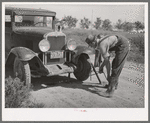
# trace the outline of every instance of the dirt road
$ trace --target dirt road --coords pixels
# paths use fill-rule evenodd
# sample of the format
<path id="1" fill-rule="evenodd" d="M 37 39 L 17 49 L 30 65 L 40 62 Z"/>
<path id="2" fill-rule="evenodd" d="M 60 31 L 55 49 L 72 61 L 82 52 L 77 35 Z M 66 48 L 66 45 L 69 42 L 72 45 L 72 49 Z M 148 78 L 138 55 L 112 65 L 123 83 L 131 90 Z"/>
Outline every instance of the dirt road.
<path id="1" fill-rule="evenodd" d="M 106 89 L 102 87 L 105 84 L 107 84 L 107 80 L 105 78 L 103 74 L 99 74 L 99 76 L 102 82 L 101 86 L 99 83 L 95 75 L 92 76 L 92 81 L 90 78 L 87 80 L 83 82 L 81 82 L 75 79 L 75 78 L 72 73 L 70 82 L 67 81 L 67 74 L 55 77 L 45 77 L 38 79 L 33 79 L 32 82 L 33 86 L 33 91 L 31 91 L 31 100 L 35 100 L 36 102 L 43 103 L 45 108 L 143 108 L 144 106 L 144 67 L 141 65 L 137 65 L 134 63 L 130 62 L 126 62 L 125 66 L 120 76 L 118 89 L 115 92 L 113 97 L 111 98 L 106 98 L 99 95 L 98 92 L 102 91 L 106 91 Z"/>

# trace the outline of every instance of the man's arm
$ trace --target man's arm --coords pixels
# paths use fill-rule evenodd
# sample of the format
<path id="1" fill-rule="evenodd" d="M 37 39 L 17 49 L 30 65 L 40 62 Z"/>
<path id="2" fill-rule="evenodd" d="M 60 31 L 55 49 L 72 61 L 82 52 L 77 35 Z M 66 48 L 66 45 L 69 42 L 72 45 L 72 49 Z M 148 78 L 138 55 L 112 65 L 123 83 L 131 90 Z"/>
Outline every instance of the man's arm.
<path id="1" fill-rule="evenodd" d="M 109 82 L 110 74 L 110 54 L 108 53 L 109 47 L 107 43 L 101 43 L 101 45 L 99 45 L 99 48 L 103 58 L 104 58 L 104 60 L 102 64 L 99 69 L 99 72 L 102 72 L 103 67 L 106 65 L 107 75 L 107 79 Z"/>
<path id="2" fill-rule="evenodd" d="M 106 65 L 107 73 L 107 79 L 109 82 L 110 76 L 110 56 L 106 58 L 105 57 L 104 61 Z"/>
<path id="3" fill-rule="evenodd" d="M 105 58 L 104 59 L 104 60 L 102 64 L 99 69 L 100 74 L 101 73 L 104 66 L 106 65 L 107 75 L 107 80 L 109 80 L 110 76 L 110 56 Z"/>

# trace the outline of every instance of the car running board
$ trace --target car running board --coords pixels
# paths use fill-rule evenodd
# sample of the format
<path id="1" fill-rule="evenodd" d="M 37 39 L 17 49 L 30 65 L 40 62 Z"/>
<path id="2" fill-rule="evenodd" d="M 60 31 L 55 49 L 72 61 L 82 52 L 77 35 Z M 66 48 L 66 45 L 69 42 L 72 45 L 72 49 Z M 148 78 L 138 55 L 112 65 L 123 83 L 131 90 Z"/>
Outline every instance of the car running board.
<path id="1" fill-rule="evenodd" d="M 74 67 L 73 64 L 69 65 L 70 66 L 63 64 L 59 64 L 55 65 L 46 65 L 44 66 L 48 69 L 49 73 L 47 76 L 52 76 L 66 73 L 73 73 L 75 69 L 75 65 Z"/>

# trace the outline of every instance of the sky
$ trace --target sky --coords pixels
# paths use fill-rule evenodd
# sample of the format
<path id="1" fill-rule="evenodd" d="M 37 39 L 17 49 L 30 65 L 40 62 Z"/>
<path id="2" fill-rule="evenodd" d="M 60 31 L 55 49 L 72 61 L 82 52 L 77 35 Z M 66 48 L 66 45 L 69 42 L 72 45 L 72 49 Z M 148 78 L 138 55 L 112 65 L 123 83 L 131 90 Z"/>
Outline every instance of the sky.
<path id="1" fill-rule="evenodd" d="M 144 17 L 145 5 L 140 3 L 132 3 L 134 4 L 128 3 L 99 3 L 90 2 L 86 3 L 46 3 L 42 2 L 45 4 L 40 3 L 20 4 L 8 4 L 5 6 L 10 6 L 26 8 L 38 8 L 50 10 L 56 12 L 56 17 L 60 19 L 61 19 L 65 16 L 72 15 L 70 16 L 77 18 L 79 24 L 81 18 L 82 19 L 85 17 L 89 19 L 93 24 L 97 17 L 99 17 L 103 20 L 108 19 L 114 24 L 116 23 L 118 19 L 121 19 L 123 21 L 133 22 L 137 21 L 144 22 Z"/>

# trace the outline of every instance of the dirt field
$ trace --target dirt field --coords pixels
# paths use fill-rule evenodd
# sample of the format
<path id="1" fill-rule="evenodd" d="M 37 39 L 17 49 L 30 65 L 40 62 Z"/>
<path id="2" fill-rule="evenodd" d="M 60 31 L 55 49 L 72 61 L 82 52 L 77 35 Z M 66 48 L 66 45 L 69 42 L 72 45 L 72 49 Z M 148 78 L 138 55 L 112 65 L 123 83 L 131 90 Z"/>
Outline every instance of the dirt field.
<path id="1" fill-rule="evenodd" d="M 71 76 L 70 82 L 67 81 L 67 74 L 62 75 L 60 76 L 50 77 L 46 77 L 34 79 L 32 81 L 33 87 L 33 91 L 31 91 L 31 100 L 44 104 L 44 108 L 143 108 L 144 106 L 144 67 L 141 65 L 137 65 L 134 63 L 130 62 L 126 62 L 126 63 L 122 72 L 120 76 L 118 89 L 115 92 L 113 97 L 111 98 L 106 98 L 99 95 L 98 92 L 107 90 L 102 86 L 106 84 L 107 84 L 107 80 L 105 78 L 103 74 L 99 74 L 99 76 L 102 82 L 100 85 L 95 75 L 83 82 L 76 80 L 72 73 Z M 93 59 L 93 56 L 90 57 Z"/>

